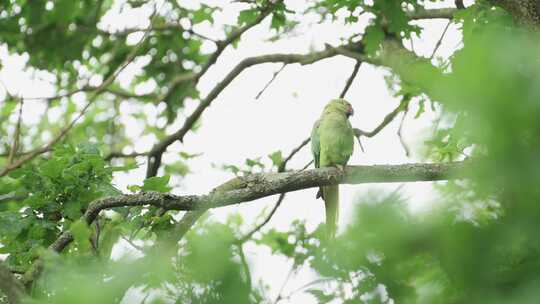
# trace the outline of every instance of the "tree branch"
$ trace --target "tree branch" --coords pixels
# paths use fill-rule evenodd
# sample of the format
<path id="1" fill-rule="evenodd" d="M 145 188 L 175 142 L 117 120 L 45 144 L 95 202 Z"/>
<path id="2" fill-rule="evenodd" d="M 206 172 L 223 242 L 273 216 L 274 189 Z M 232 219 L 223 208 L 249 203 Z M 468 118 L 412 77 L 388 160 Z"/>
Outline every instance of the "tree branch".
<path id="1" fill-rule="evenodd" d="M 453 8 L 440 8 L 436 9 L 423 9 L 412 12 L 408 14 L 410 18 L 414 20 L 423 19 L 452 19 L 454 15 L 458 10 L 459 9 Z"/>
<path id="2" fill-rule="evenodd" d="M 217 60 L 226 47 L 234 42 L 241 37 L 243 33 L 255 26 L 261 22 L 271 13 L 274 5 L 284 0 L 279 0 L 274 3 L 270 2 L 271 4 L 265 7 L 261 12 L 257 18 L 250 23 L 234 31 L 224 40 L 217 42 L 217 49 L 210 57 L 195 78 L 196 83 L 200 77 L 206 73 L 206 72 Z"/>
<path id="3" fill-rule="evenodd" d="M 206 209 L 203 210 L 189 211 L 184 214 L 184 215 L 175 225 L 173 232 L 173 242 L 175 243 L 179 242 L 188 231 L 204 213 Z M 271 211 L 263 221 L 238 241 L 240 243 L 247 241 L 251 236 L 267 224 L 280 206 L 286 195 L 285 193 L 281 193 Z M 306 138 L 300 145 L 293 149 L 290 153 L 282 162 L 278 167 L 277 172 L 284 172 L 287 164 L 298 152 L 310 142 L 310 138 Z M 222 185 L 214 189 L 228 189 L 229 187 Z"/>
<path id="4" fill-rule="evenodd" d="M 231 33 L 223 40 L 215 41 L 217 48 L 210 56 L 204 64 L 199 72 L 195 73 L 189 73 L 176 78 L 172 81 L 169 90 L 157 101 L 163 100 L 167 100 L 179 85 L 188 81 L 192 81 L 194 86 L 196 86 L 200 79 L 217 60 L 225 49 L 231 44 L 237 40 L 248 30 L 262 22 L 271 12 L 275 4 L 271 4 L 263 9 L 260 14 L 256 19 Z M 283 1 L 280 0 L 275 3 Z"/>
<path id="5" fill-rule="evenodd" d="M 247 233 L 241 238 L 237 241 L 240 244 L 244 243 L 250 239 L 251 239 L 252 235 L 259 231 L 268 223 L 275 213 L 283 201 L 286 195 L 285 193 L 281 193 L 278 198 L 274 206 L 270 212 L 261 223 Z"/>
<path id="6" fill-rule="evenodd" d="M 345 85 L 339 97 L 342 98 L 344 98 L 346 94 L 353 82 L 357 74 L 362 63 L 362 61 L 358 60 L 357 60 L 352 72 Z"/>
<path id="7" fill-rule="evenodd" d="M 120 207 L 135 206 L 153 206 L 169 210 L 194 210 L 198 211 L 242 203 L 281 193 L 296 191 L 309 188 L 335 184 L 353 184 L 401 182 L 434 181 L 462 178 L 466 178 L 468 174 L 467 168 L 471 165 L 471 161 L 462 161 L 460 162 L 438 163 L 425 164 L 427 163 L 392 165 L 349 166 L 343 171 L 336 168 L 324 168 L 301 171 L 293 171 L 282 173 L 266 173 L 254 174 L 243 177 L 238 177 L 220 186 L 234 184 L 234 187 L 226 187 L 230 190 L 216 190 L 204 195 L 191 195 L 179 196 L 167 193 L 148 192 L 137 194 L 128 194 L 100 199 L 91 203 L 82 218 L 90 225 L 102 210 Z M 60 253 L 73 239 L 72 235 L 68 232 L 64 232 L 49 248 Z"/>
<path id="8" fill-rule="evenodd" d="M 251 275 L 248 263 L 245 255 L 244 252 L 243 244 L 241 243 L 237 245 L 238 253 L 239 257 L 243 267 L 246 279 L 246 283 L 251 291 L 252 281 Z"/>
<path id="9" fill-rule="evenodd" d="M 140 156 L 146 156 L 149 154 L 146 152 L 136 152 L 125 154 L 127 153 L 117 152 L 111 152 L 104 157 L 104 159 L 108 161 L 115 158 L 134 158 Z"/>
<path id="10" fill-rule="evenodd" d="M 360 136 L 371 137 L 375 136 L 377 134 L 389 124 L 398 114 L 406 109 L 410 100 L 410 97 L 406 96 L 405 95 L 400 103 L 393 111 L 386 115 L 381 123 L 371 131 L 365 131 L 358 129 L 354 129 L 355 135 L 355 136 L 359 138 Z"/>
<path id="11" fill-rule="evenodd" d="M 288 64 L 283 64 L 280 69 L 275 72 L 274 72 L 272 77 L 264 86 L 255 97 L 254 99 L 259 99 L 260 97 L 270 85 L 283 70 L 286 66 Z"/>
<path id="12" fill-rule="evenodd" d="M 537 0 L 488 0 L 487 2 L 494 6 L 500 7 L 509 12 L 513 17 L 516 22 L 527 27 L 537 30 L 540 25 L 540 7 Z"/>
<path id="13" fill-rule="evenodd" d="M 228 73 L 222 81 L 217 84 L 201 102 L 191 115 L 187 118 L 182 127 L 174 133 L 168 136 L 160 142 L 155 145 L 149 153 L 149 163 L 147 169 L 147 177 L 155 176 L 161 164 L 161 156 L 169 146 L 177 140 L 182 141 L 185 135 L 217 96 L 244 70 L 255 65 L 266 63 L 284 63 L 289 64 L 294 63 L 298 63 L 303 65 L 310 64 L 323 59 L 334 56 L 338 54 L 335 49 L 329 48 L 322 51 L 309 54 L 272 54 L 246 58 Z"/>

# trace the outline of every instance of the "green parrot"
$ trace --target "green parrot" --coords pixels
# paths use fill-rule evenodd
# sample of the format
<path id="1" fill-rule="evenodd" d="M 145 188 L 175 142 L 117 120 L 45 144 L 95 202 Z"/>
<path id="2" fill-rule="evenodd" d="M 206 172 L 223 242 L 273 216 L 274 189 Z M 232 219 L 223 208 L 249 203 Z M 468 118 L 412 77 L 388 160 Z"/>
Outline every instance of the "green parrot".
<path id="1" fill-rule="evenodd" d="M 314 124 L 311 135 L 311 144 L 314 161 L 316 168 L 327 167 L 337 167 L 343 170 L 353 152 L 354 138 L 354 131 L 348 119 L 354 112 L 352 107 L 345 99 L 333 99 L 325 107 L 321 116 Z M 325 203 L 326 221 L 327 231 L 329 238 L 334 238 L 337 228 L 339 205 L 339 192 L 338 185 L 322 186 L 316 198 L 322 197 Z"/>

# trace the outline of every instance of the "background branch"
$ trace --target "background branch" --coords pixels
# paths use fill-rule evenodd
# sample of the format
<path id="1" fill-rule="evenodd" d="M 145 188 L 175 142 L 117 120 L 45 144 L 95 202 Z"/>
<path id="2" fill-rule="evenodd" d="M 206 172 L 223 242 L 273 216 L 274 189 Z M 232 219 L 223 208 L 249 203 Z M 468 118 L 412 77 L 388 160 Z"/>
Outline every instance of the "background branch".
<path id="1" fill-rule="evenodd" d="M 368 137 L 372 137 L 376 135 L 377 134 L 389 124 L 398 114 L 406 109 L 408 104 L 410 100 L 410 97 L 406 95 L 407 96 L 404 96 L 399 104 L 393 111 L 386 115 L 381 123 L 371 131 L 365 131 L 355 128 L 354 130 L 357 137 L 363 136 Z"/>
<path id="2" fill-rule="evenodd" d="M 309 54 L 273 54 L 251 57 L 244 59 L 229 72 L 222 81 L 217 84 L 201 102 L 191 115 L 187 118 L 182 127 L 175 132 L 156 144 L 150 151 L 146 176 L 149 177 L 155 176 L 161 164 L 161 156 L 166 151 L 167 147 L 176 141 L 182 141 L 186 133 L 189 132 L 195 123 L 206 109 L 210 106 L 212 102 L 239 74 L 244 70 L 255 65 L 266 63 L 282 63 L 289 64 L 293 63 L 308 64 L 337 55 L 336 49 L 327 49 Z"/>
<path id="3" fill-rule="evenodd" d="M 260 97 L 270 85 L 283 70 L 287 64 L 284 63 L 281 67 L 280 69 L 275 72 L 274 72 L 272 77 L 264 86 L 255 97 L 255 99 L 259 99 Z"/>
<path id="4" fill-rule="evenodd" d="M 358 60 L 357 60 L 352 72 L 345 85 L 345 86 L 339 96 L 340 98 L 344 98 L 346 94 L 353 82 L 357 74 L 362 63 L 362 61 Z"/>

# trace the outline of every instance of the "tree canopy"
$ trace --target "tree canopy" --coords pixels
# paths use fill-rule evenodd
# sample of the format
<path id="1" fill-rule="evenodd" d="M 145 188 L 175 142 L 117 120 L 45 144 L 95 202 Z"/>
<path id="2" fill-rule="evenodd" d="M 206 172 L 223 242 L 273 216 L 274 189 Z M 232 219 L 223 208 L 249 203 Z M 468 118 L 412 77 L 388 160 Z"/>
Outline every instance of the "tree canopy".
<path id="1" fill-rule="evenodd" d="M 302 292 L 318 303 L 533 303 L 540 295 L 540 185 L 540 39 L 540 5 L 534 0 L 423 1 L 419 0 L 310 0 L 300 7 L 287 0 L 196 1 L 158 0 L 95 1 L 81 0 L 36 1 L 0 0 L 0 46 L 8 56 L 23 57 L 23 69 L 36 80 L 47 82 L 50 95 L 36 96 L 32 87 L 14 88 L 2 83 L 0 105 L 0 302 L 18 303 L 286 303 Z M 290 161 L 309 144 L 309 138 L 281 151 L 268 151 L 268 158 L 248 158 L 244 165 L 226 164 L 221 167 L 232 176 L 206 194 L 178 194 L 172 181 L 182 181 L 199 155 L 176 148 L 205 122 L 204 113 L 234 80 L 260 85 L 264 93 L 285 67 L 314 65 L 333 57 L 346 57 L 353 61 L 340 97 L 345 97 L 362 65 L 370 65 L 388 71 L 388 88 L 400 102 L 373 130 L 354 129 L 358 140 L 378 136 L 383 129 L 416 107 L 415 118 L 424 116 L 430 107 L 438 110 L 429 139 L 421 143 L 423 163 L 388 165 L 352 165 L 343 170 L 290 168 Z M 351 222 L 331 241 L 325 237 L 323 225 L 311 230 L 299 219 L 286 230 L 266 227 L 289 192 L 327 185 L 403 182 L 444 181 L 435 185 L 441 205 L 419 215 L 407 208 L 410 199 L 397 192 L 372 191 L 357 198 Z M 305 53 L 270 52 L 240 60 L 214 85 L 205 78 L 229 49 L 242 48 L 245 34 L 256 27 L 265 27 L 269 36 L 259 38 L 276 44 L 287 43 L 287 37 L 303 34 L 304 26 L 322 23 L 340 24 L 349 29 L 333 42 Z M 290 275 L 307 268 L 317 278 L 292 292 L 270 297 L 266 281 L 252 278 L 253 262 L 245 252 L 246 246 L 266 249 L 291 263 Z M 253 219 L 231 214 L 225 222 L 214 219 L 208 210 L 276 195 L 275 206 Z M 422 55 L 410 44 L 412 37 L 423 37 L 430 28 L 422 20 L 445 19 L 448 23 L 430 57 Z M 434 56 L 450 25 L 459 28 L 461 42 L 448 58 Z M 268 82 L 237 77 L 246 71 L 268 63 L 281 64 Z M 139 182 L 122 191 L 115 186 L 116 173 L 144 172 Z M 121 242 L 129 245 L 134 253 L 118 258 L 112 253 Z M 222 12 L 232 7 L 236 13 L 231 22 L 216 21 Z M 143 137 L 152 142 L 150 149 L 141 150 L 136 143 Z M 126 26 L 114 27 L 115 19 L 127 21 Z M 136 126 L 141 130 L 135 137 L 129 128 Z"/>

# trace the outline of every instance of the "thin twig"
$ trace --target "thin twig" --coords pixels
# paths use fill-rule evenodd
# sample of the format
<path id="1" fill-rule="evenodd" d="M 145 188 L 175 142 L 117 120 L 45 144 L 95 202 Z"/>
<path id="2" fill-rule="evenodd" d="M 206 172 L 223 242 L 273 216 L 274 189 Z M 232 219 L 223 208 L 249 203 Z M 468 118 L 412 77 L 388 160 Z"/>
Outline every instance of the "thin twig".
<path id="1" fill-rule="evenodd" d="M 59 99 L 66 97 L 69 97 L 79 92 L 92 91 L 98 88 L 87 87 L 89 86 L 84 86 L 81 88 L 72 90 L 65 93 L 60 94 L 52 96 L 46 96 L 48 97 L 43 96 L 31 97 L 23 97 L 23 99 L 28 100 L 40 100 L 51 101 Z"/>
<path id="2" fill-rule="evenodd" d="M 4 88 L 5 92 L 6 95 L 8 99 L 15 99 L 14 97 L 9 91 L 7 87 L 4 82 L 0 79 L 0 85 Z"/>
<path id="3" fill-rule="evenodd" d="M 252 236 L 268 223 L 275 213 L 281 204 L 286 195 L 285 193 L 281 193 L 278 198 L 274 206 L 270 212 L 263 221 L 244 236 L 240 239 L 239 238 L 238 243 L 242 244 L 249 240 Z"/>
<path id="4" fill-rule="evenodd" d="M 402 128 L 404 124 L 404 122 L 409 110 L 409 107 L 407 106 L 404 111 L 403 114 L 399 127 L 397 131 L 397 134 L 401 144 L 405 152 L 405 154 L 408 158 L 410 155 L 410 150 L 402 135 Z"/>
<path id="5" fill-rule="evenodd" d="M 442 33 L 434 48 L 430 57 L 429 58 L 430 60 L 433 59 L 434 56 L 436 52 L 442 43 L 442 41 L 452 21 L 450 20 L 449 20 Z"/>
<path id="6" fill-rule="evenodd" d="M 150 292 L 147 292 L 142 300 L 140 304 L 146 304 L 146 302 L 150 295 Z"/>
<path id="7" fill-rule="evenodd" d="M 96 90 L 100 87 L 85 85 L 80 88 L 69 91 L 61 94 L 50 96 L 24 97 L 21 97 L 26 100 L 41 100 L 49 102 L 66 97 L 70 97 L 75 94 L 81 92 L 91 92 Z M 146 94 L 142 94 L 138 95 L 121 89 L 115 88 L 104 88 L 101 92 L 106 92 L 119 97 L 128 98 L 141 98 L 139 99 L 148 98 L 155 98 L 155 94 L 150 93 Z"/>
<path id="8" fill-rule="evenodd" d="M 148 154 L 148 152 L 137 152 L 129 153 L 115 152 L 111 152 L 105 156 L 104 159 L 106 160 L 110 160 L 116 158 L 133 158 L 141 156 L 147 156 Z"/>
<path id="9" fill-rule="evenodd" d="M 284 289 L 286 285 L 290 279 L 296 268 L 296 266 L 293 262 L 293 264 L 279 290 L 278 295 L 274 301 L 273 303 L 276 304 L 282 299 L 283 299 L 282 294 Z"/>
<path id="10" fill-rule="evenodd" d="M 393 111 L 386 115 L 381 123 L 371 131 L 365 131 L 358 129 L 354 129 L 355 133 L 355 134 L 358 138 L 360 136 L 371 137 L 375 136 L 377 134 L 383 129 L 391 122 L 392 122 L 395 117 L 406 108 L 410 100 L 410 96 L 406 95 L 405 94 L 399 104 Z"/>
<path id="11" fill-rule="evenodd" d="M 285 197 L 287 193 L 280 193 L 280 194 L 274 206 L 270 212 L 263 221 L 244 236 L 237 241 L 241 244 L 247 241 L 257 232 L 261 229 L 268 223 L 275 213 L 281 204 Z M 293 149 L 290 153 L 282 162 L 278 168 L 278 172 L 284 172 L 286 168 L 286 164 L 305 146 L 310 142 L 310 138 L 306 138 L 300 145 Z"/>
<path id="12" fill-rule="evenodd" d="M 310 142 L 310 138 L 307 138 L 298 146 L 291 151 L 290 153 L 283 161 L 279 166 L 278 168 L 278 172 L 284 172 L 285 170 L 286 165 L 292 158 L 295 155 L 304 147 Z"/>
<path id="13" fill-rule="evenodd" d="M 99 219 L 99 217 L 98 217 L 95 222 L 96 229 L 95 240 L 95 249 L 98 256 L 99 254 L 99 244 L 101 232 L 101 227 Z"/>
<path id="14" fill-rule="evenodd" d="M 303 171 L 307 169 L 310 165 L 314 163 L 314 160 L 311 160 L 311 161 L 307 163 L 304 167 L 299 170 L 302 171 Z"/>
<path id="15" fill-rule="evenodd" d="M 114 151 L 104 156 L 104 160 L 108 161 L 115 158 L 133 158 L 141 156 L 147 156 L 149 152 L 139 152 L 125 153 L 117 151 Z M 15 156 L 20 157 L 20 156 L 30 154 L 34 152 L 32 151 L 25 151 L 17 153 L 16 152 Z M 0 157 L 7 157 L 9 156 L 9 152 L 5 152 L 7 153 L 0 153 Z"/>
<path id="16" fill-rule="evenodd" d="M 14 134 L 12 147 L 11 147 L 7 161 L 8 165 L 12 163 L 14 159 L 16 153 L 19 148 L 20 139 L 21 131 L 22 111 L 23 109 L 24 101 L 23 99 L 19 99 L 19 110 L 17 122 L 16 127 Z"/>
<path id="17" fill-rule="evenodd" d="M 214 44 L 218 44 L 219 42 L 218 40 L 211 38 L 203 34 L 196 32 L 193 29 L 189 28 L 191 29 L 186 29 L 184 30 L 192 35 L 200 38 L 206 40 L 213 42 Z"/>
<path id="18" fill-rule="evenodd" d="M 287 64 L 285 63 L 284 62 L 280 69 L 275 72 L 274 72 L 272 77 L 264 86 L 255 97 L 255 100 L 259 99 L 260 97 L 270 85 L 283 70 Z"/>
<path id="19" fill-rule="evenodd" d="M 281 298 L 286 299 L 290 299 L 290 297 L 296 293 L 301 291 L 308 287 L 321 283 L 327 282 L 333 280 L 330 278 L 322 278 L 309 282 L 294 290 L 290 292 L 287 296 Z"/>
<path id="20" fill-rule="evenodd" d="M 251 290 L 252 282 L 252 280 L 248 262 L 247 261 L 243 248 L 243 244 L 241 243 L 239 244 L 237 244 L 238 252 L 240 259 L 241 262 L 243 266 L 246 278 L 247 283 L 249 288 L 249 290 Z"/>
<path id="21" fill-rule="evenodd" d="M 144 252 L 144 248 L 134 243 L 133 240 L 123 235 L 122 234 L 121 238 L 134 248 L 139 251 L 142 252 Z"/>
<path id="22" fill-rule="evenodd" d="M 362 63 L 362 61 L 357 60 L 352 72 L 345 85 L 345 86 L 339 96 L 340 98 L 344 98 L 346 94 L 353 82 L 357 74 Z"/>

